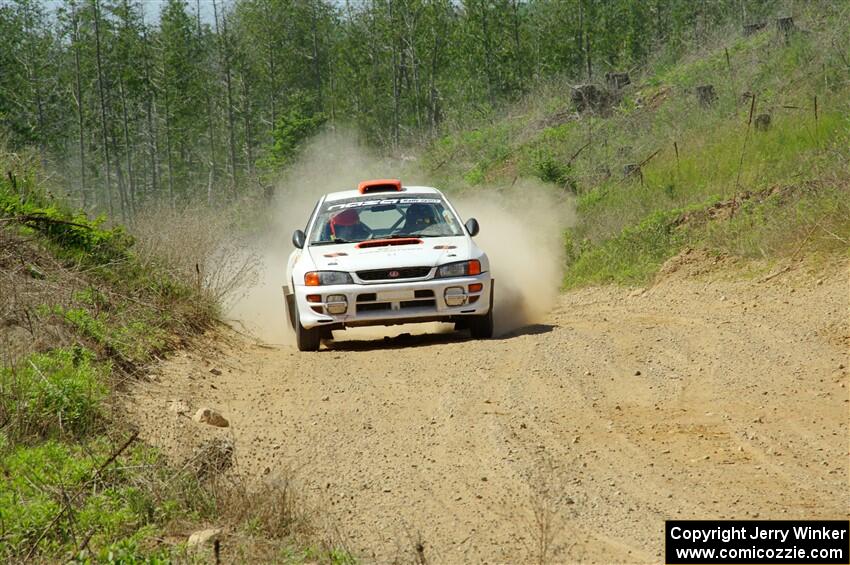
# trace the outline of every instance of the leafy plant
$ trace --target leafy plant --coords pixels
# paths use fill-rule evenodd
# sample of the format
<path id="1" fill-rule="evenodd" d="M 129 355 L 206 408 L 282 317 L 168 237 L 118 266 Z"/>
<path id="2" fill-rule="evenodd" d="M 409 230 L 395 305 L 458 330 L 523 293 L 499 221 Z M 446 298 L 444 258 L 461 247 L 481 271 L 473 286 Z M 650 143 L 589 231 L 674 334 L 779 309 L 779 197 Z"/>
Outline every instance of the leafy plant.
<path id="1" fill-rule="evenodd" d="M 101 401 L 106 393 L 103 377 L 105 369 L 95 364 L 93 352 L 79 347 L 52 350 L 48 353 L 31 355 L 20 367 L 0 369 L 0 420 L 7 422 L 6 431 L 15 439 L 81 436 L 91 431 L 96 425 L 101 415 Z"/>

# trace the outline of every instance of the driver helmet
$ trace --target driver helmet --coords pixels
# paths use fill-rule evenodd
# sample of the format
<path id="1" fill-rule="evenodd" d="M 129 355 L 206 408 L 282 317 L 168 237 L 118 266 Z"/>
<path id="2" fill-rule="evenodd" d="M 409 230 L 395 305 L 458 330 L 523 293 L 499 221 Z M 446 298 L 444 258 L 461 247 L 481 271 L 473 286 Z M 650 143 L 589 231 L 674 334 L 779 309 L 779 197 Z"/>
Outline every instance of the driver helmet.
<path id="1" fill-rule="evenodd" d="M 360 223 L 358 210 L 352 209 L 347 209 L 337 213 L 331 218 L 330 223 L 331 234 L 335 237 L 343 239 L 347 239 L 351 238 L 354 232 L 352 228 Z"/>
<path id="2" fill-rule="evenodd" d="M 405 225 L 409 228 L 413 228 L 420 229 L 431 225 L 437 223 L 434 212 L 433 207 L 427 204 L 412 204 L 408 209 L 406 215 L 406 220 Z"/>

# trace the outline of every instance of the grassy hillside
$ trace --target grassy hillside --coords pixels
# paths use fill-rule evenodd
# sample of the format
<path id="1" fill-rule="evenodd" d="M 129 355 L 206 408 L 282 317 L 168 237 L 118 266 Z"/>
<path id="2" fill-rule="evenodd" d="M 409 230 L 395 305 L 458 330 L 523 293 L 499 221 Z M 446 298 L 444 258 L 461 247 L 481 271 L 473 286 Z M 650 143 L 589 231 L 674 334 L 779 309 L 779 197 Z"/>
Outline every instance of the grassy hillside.
<path id="1" fill-rule="evenodd" d="M 0 183 L 0 446 L 0 562 L 135 562 L 210 561 L 212 548 L 188 549 L 186 541 L 192 531 L 211 526 L 224 528 L 222 558 L 229 561 L 351 562 L 346 552 L 318 549 L 304 514 L 287 484 L 247 485 L 226 472 L 229 460 L 217 457 L 215 446 L 200 450 L 187 462 L 166 461 L 155 449 L 143 443 L 123 414 L 120 398 L 129 383 L 145 374 L 146 365 L 212 325 L 219 313 L 214 292 L 201 283 L 175 276 L 173 265 L 141 252 L 125 230 L 68 210 L 40 188 L 44 180 L 37 159 L 0 152 L 0 167 L 9 173 Z M 184 238 L 180 243 L 187 253 L 191 242 Z"/>
<path id="2" fill-rule="evenodd" d="M 684 246 L 697 245 L 749 257 L 779 257 L 811 252 L 846 252 L 850 238 L 850 117 L 850 27 L 846 5 L 799 6 L 810 11 L 794 14 L 795 31 L 779 32 L 773 18 L 757 33 L 745 36 L 738 27 L 725 29 L 678 61 L 659 61 L 630 75 L 633 82 L 618 92 L 607 89 L 603 81 L 595 84 L 612 99 L 612 104 L 579 113 L 569 98 L 575 85 L 567 81 L 551 83 L 504 112 L 436 140 L 427 150 L 425 162 L 439 181 L 448 186 L 483 187 L 514 182 L 517 177 L 535 177 L 551 184 L 553 190 L 575 194 L 579 221 L 564 237 L 569 262 L 564 283 L 566 287 L 609 282 L 636 284 L 648 281 L 664 261 Z M 712 85 L 716 96 L 712 104 L 701 104 L 695 92 L 699 85 Z M 639 173 L 624 174 L 627 164 L 641 165 Z M 768 128 L 756 127 L 764 119 L 770 119 Z"/>

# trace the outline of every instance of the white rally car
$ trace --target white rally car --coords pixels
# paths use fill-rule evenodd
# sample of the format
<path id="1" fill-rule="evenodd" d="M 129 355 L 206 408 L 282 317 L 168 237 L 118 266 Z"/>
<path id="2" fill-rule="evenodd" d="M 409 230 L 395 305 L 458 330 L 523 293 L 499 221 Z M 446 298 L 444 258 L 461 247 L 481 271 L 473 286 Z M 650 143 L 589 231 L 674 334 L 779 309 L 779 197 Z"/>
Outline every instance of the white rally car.
<path id="1" fill-rule="evenodd" d="M 493 333 L 493 285 L 488 258 L 471 239 L 480 229 L 474 218 L 462 224 L 459 215 L 439 190 L 429 187 L 403 186 L 399 180 L 384 179 L 361 182 L 357 189 L 328 194 L 318 201 L 304 231 L 295 230 L 292 240 L 295 249 L 289 257 L 284 291 L 289 319 L 296 334 L 298 348 L 303 351 L 317 351 L 321 340 L 332 338 L 332 331 L 350 327 L 438 321 L 455 323 L 456 328 L 469 330 L 474 338 L 490 338 Z"/>

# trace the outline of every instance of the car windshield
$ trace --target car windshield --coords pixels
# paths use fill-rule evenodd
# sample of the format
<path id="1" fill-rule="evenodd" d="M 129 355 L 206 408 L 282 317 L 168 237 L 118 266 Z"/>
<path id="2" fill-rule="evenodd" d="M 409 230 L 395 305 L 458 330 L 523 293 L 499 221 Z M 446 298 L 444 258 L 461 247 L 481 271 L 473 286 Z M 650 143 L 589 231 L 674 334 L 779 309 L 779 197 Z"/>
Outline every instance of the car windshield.
<path id="1" fill-rule="evenodd" d="M 360 242 L 368 240 L 408 237 L 425 237 L 458 236 L 463 233 L 458 219 L 441 197 L 428 195 L 423 197 L 382 198 L 378 199 L 351 199 L 324 203 L 313 226 L 310 238 L 311 245 Z"/>

